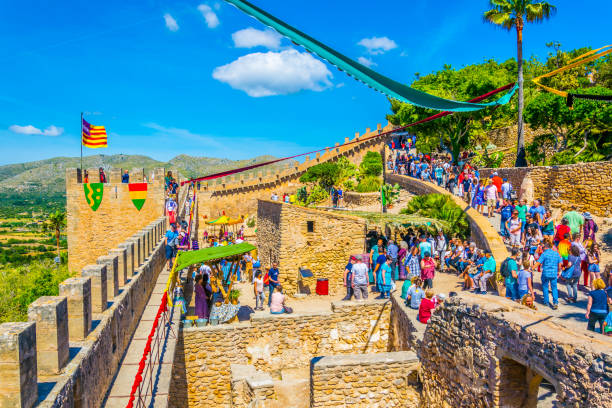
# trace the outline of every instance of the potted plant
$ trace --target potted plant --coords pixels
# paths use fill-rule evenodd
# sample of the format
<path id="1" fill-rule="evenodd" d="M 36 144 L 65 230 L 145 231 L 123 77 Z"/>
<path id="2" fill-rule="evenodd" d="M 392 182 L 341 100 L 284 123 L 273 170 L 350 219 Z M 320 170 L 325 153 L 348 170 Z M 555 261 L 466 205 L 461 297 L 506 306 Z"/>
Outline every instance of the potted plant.
<path id="1" fill-rule="evenodd" d="M 234 305 L 238 304 L 238 300 L 240 295 L 240 290 L 236 289 L 232 289 L 234 290 L 231 290 L 228 296 L 230 303 Z"/>

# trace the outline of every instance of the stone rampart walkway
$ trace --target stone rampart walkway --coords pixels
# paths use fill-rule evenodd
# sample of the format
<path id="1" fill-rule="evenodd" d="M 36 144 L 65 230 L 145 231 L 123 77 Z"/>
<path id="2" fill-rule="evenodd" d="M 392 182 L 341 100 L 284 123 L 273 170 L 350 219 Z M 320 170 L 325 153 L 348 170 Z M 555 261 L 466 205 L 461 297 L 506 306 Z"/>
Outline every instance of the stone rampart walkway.
<path id="1" fill-rule="evenodd" d="M 169 271 L 165 268 L 159 275 L 158 279 L 129 345 L 124 355 L 118 372 L 111 386 L 103 406 L 110 408 L 124 408 L 128 402 L 132 385 L 138 369 L 138 365 L 142 357 L 144 349 L 163 295 L 169 276 Z M 162 344 L 161 355 L 154 370 L 151 383 L 155 392 L 155 399 L 150 406 L 151 394 L 147 395 L 147 406 L 166 407 L 169 394 L 172 366 L 175 352 L 175 348 L 178 332 L 178 321 L 180 317 L 180 311 L 171 308 L 168 313 L 171 329 Z M 144 378 L 149 381 L 150 376 Z"/>

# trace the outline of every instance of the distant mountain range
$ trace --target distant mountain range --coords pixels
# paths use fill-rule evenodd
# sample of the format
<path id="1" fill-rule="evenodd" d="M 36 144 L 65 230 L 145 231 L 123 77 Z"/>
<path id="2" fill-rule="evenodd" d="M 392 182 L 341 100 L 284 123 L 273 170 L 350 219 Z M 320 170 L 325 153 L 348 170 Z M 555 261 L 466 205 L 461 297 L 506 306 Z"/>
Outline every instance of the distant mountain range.
<path id="1" fill-rule="evenodd" d="M 97 155 L 83 157 L 83 167 L 87 169 L 102 167 L 106 170 L 113 168 L 121 168 L 125 169 L 142 168 L 148 173 L 154 168 L 162 167 L 178 169 L 181 175 L 191 178 L 245 166 L 275 159 L 277 157 L 266 155 L 246 160 L 238 160 L 180 155 L 167 162 L 158 161 L 146 156 L 117 154 L 119 155 Z M 76 168 L 80 166 L 80 157 L 57 157 L 49 159 L 24 163 L 0 166 L 0 191 L 12 191 L 17 192 L 38 191 L 61 192 L 65 191 L 65 174 L 66 168 Z M 284 167 L 287 162 L 282 162 L 276 165 L 266 166 L 264 169 Z"/>

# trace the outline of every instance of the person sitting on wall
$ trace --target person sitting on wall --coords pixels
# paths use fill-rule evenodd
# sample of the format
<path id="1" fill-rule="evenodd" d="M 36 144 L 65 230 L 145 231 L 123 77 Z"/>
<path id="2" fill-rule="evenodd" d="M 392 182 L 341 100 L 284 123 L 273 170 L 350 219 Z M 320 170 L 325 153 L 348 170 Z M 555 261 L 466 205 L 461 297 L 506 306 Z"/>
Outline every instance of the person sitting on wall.
<path id="1" fill-rule="evenodd" d="M 125 170 L 124 174 L 122 176 L 122 183 L 129 183 L 129 174 L 128 170 Z"/>
<path id="2" fill-rule="evenodd" d="M 422 299 L 420 303 L 418 315 L 418 319 L 421 323 L 426 324 L 431 316 L 433 309 L 437 306 L 437 302 L 431 298 L 435 297 L 432 289 L 427 289 L 425 293 L 425 298 Z"/>
<path id="3" fill-rule="evenodd" d="M 293 310 L 285 304 L 286 297 L 282 292 L 282 285 L 277 285 L 271 297 L 270 310 L 270 314 L 275 314 L 292 313 Z"/>

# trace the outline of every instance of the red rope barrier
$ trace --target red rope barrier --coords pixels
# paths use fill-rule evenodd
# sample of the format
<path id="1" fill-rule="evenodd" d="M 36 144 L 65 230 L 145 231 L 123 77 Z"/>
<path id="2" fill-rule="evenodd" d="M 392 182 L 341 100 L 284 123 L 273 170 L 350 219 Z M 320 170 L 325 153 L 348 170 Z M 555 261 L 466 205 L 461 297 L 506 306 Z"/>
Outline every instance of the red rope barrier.
<path id="1" fill-rule="evenodd" d="M 291 159 L 310 154 L 321 152 L 328 149 L 332 149 L 332 147 L 326 147 L 321 149 L 273 160 L 239 168 L 213 174 L 181 182 L 181 186 L 187 183 L 214 179 L 250 170 L 256 168 Z M 384 136 L 403 130 L 407 128 L 431 121 L 454 113 L 450 111 L 444 111 L 423 119 L 398 128 L 362 139 L 346 143 L 343 146 L 359 143 L 374 138 Z M 479 102 L 493 95 L 513 87 L 515 83 L 511 83 L 469 100 L 468 102 Z"/>
<path id="2" fill-rule="evenodd" d="M 138 370 L 133 383 L 128 403 L 126 407 L 129 408 L 133 408 L 134 401 L 139 387 L 143 380 L 143 374 L 146 364 L 147 359 L 151 351 L 151 344 L 156 333 L 158 326 L 160 316 L 167 311 L 167 292 L 164 292 L 162 297 L 160 306 L 158 309 L 151 331 L 148 336 L 143 355 L 139 363 Z"/>

